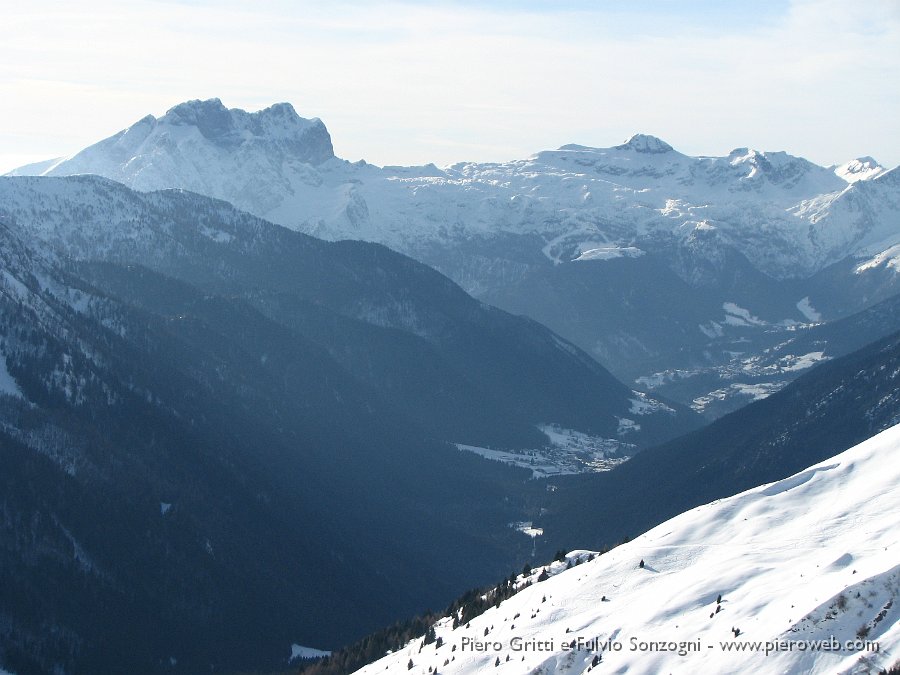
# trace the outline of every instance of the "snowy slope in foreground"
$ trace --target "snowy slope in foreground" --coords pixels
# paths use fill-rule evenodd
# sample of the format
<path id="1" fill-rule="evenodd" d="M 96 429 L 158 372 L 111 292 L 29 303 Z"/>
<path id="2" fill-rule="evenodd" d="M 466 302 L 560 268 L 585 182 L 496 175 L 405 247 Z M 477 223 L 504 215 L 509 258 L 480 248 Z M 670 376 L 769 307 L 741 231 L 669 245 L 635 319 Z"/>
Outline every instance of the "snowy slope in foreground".
<path id="1" fill-rule="evenodd" d="M 420 652 L 421 639 L 358 672 L 365 673 L 461 673 L 536 674 L 586 673 L 598 652 L 603 658 L 591 673 L 814 673 L 874 672 L 900 659 L 900 601 L 900 528 L 896 527 L 900 504 L 900 426 L 895 426 L 843 453 L 780 482 L 761 487 L 688 511 L 602 556 L 566 570 L 564 563 L 554 563 L 555 577 L 533 585 L 455 631 L 447 618 L 435 628 L 443 646 L 427 645 Z M 866 640 L 879 642 L 881 651 L 809 651 L 813 640 L 855 641 L 862 626 L 870 627 Z M 652 642 L 685 643 L 687 654 L 649 649 Z M 766 642 L 795 641 L 794 651 L 764 653 Z M 566 649 L 565 644 L 581 637 L 585 641 L 598 638 L 597 649 Z M 488 641 L 490 651 L 476 652 L 466 640 Z M 747 645 L 742 652 L 729 651 L 722 644 Z M 514 651 L 516 637 L 528 650 Z M 763 651 L 753 649 L 756 641 L 763 641 Z M 608 650 L 617 643 L 622 651 Z"/>

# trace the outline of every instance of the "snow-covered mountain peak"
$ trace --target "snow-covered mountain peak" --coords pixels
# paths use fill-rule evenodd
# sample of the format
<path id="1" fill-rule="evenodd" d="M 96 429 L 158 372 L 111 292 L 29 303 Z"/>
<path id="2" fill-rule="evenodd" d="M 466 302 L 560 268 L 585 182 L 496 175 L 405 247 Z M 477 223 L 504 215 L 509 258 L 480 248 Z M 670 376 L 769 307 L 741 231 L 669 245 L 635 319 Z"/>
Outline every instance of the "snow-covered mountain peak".
<path id="1" fill-rule="evenodd" d="M 218 97 L 204 100 L 192 100 L 180 103 L 172 107 L 158 121 L 162 123 L 195 125 L 199 127 L 219 123 L 231 126 L 246 126 L 247 120 L 280 120 L 284 124 L 305 128 L 320 120 L 316 119 L 308 120 L 300 117 L 290 103 L 284 102 L 276 103 L 264 109 L 250 113 L 238 108 L 230 109 L 225 106 Z M 155 119 L 151 114 L 141 120 Z"/>
<path id="2" fill-rule="evenodd" d="M 765 152 L 750 148 L 736 148 L 729 155 L 729 160 L 732 165 L 748 164 L 765 169 L 781 169 L 792 166 L 807 168 L 816 166 L 806 160 L 781 151 Z"/>
<path id="3" fill-rule="evenodd" d="M 592 147 L 573 143 L 564 145 L 556 150 L 544 150 L 529 158 L 528 162 L 554 168 L 553 174 L 560 175 L 555 170 L 562 169 L 566 174 L 583 173 L 589 166 L 589 174 L 603 175 L 605 181 L 611 180 L 618 184 L 639 190 L 648 187 L 659 187 L 663 184 L 670 184 L 673 178 L 686 177 L 690 171 L 690 166 L 695 160 L 680 153 L 667 143 L 657 137 L 643 134 L 635 134 L 624 143 L 610 147 Z"/>
<path id="4" fill-rule="evenodd" d="M 849 183 L 853 183 L 860 180 L 867 180 L 883 174 L 886 169 L 873 158 L 869 156 L 856 158 L 838 166 L 834 167 L 834 173 L 845 180 Z"/>
<path id="5" fill-rule="evenodd" d="M 170 108 L 159 121 L 172 124 L 182 124 L 205 125 L 219 120 L 224 121 L 230 117 L 228 110 L 217 97 L 204 100 L 195 99 L 180 103 Z"/>
<path id="6" fill-rule="evenodd" d="M 591 147 L 573 143 L 564 145 L 559 148 L 560 151 L 596 151 L 596 149 Z"/>
<path id="7" fill-rule="evenodd" d="M 207 140 L 226 147 L 236 147 L 248 142 L 267 144 L 275 142 L 293 144 L 293 150 L 302 161 L 312 164 L 319 164 L 334 156 L 330 136 L 319 118 L 307 119 L 300 117 L 289 102 L 277 103 L 260 111 L 249 113 L 243 110 L 226 108 L 218 97 L 206 100 L 192 100 L 176 105 L 157 121 L 160 127 L 195 127 Z M 153 119 L 149 115 L 135 125 L 143 125 Z"/>
<path id="8" fill-rule="evenodd" d="M 156 124 L 157 120 L 152 114 L 148 114 L 142 118 L 132 125 L 129 129 L 133 128 L 137 128 L 143 126 L 153 126 Z"/>
<path id="9" fill-rule="evenodd" d="M 217 98 L 205 100 L 192 100 L 176 105 L 159 118 L 147 115 L 130 126 L 66 159 L 23 167 L 11 174 L 53 176 L 91 173 L 105 176 L 135 189 L 147 191 L 176 187 L 230 201 L 240 207 L 259 213 L 278 208 L 297 185 L 315 185 L 321 182 L 317 167 L 334 158 L 331 138 L 322 120 L 301 118 L 289 103 L 279 103 L 256 112 L 228 108 Z"/>
<path id="10" fill-rule="evenodd" d="M 740 147 L 732 149 L 728 156 L 729 160 L 734 160 L 750 155 L 754 155 L 758 154 L 758 151 L 749 149 L 748 147 Z"/>
<path id="11" fill-rule="evenodd" d="M 753 183 L 762 182 L 792 191 L 797 187 L 800 193 L 821 194 L 842 190 L 845 185 L 831 169 L 819 166 L 801 157 L 795 156 L 783 151 L 761 151 L 749 148 L 735 148 L 727 157 L 728 163 L 741 174 L 740 181 Z"/>
<path id="12" fill-rule="evenodd" d="M 641 134 L 635 134 L 622 144 L 614 147 L 618 150 L 631 150 L 635 152 L 650 154 L 661 154 L 673 151 L 673 147 L 659 138 L 651 135 Z"/>

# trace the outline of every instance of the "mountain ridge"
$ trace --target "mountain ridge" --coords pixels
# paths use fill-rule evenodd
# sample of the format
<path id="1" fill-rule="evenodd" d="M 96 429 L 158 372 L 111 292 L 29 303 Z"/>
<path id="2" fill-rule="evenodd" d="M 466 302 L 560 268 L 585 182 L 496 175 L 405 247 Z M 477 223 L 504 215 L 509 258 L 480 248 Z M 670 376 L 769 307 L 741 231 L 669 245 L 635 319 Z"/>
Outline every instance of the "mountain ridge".
<path id="1" fill-rule="evenodd" d="M 225 108 L 219 99 L 189 101 L 175 106 L 159 119 L 148 116 L 116 135 L 40 172 L 45 176 L 89 172 L 108 176 L 140 190 L 182 187 L 230 201 L 250 212 L 284 225 L 331 238 L 361 238 L 382 242 L 409 253 L 417 242 L 398 239 L 389 227 L 374 221 L 370 202 L 376 195 L 361 190 L 374 179 L 387 189 L 382 178 L 411 181 L 409 169 L 338 161 L 318 172 L 313 168 L 335 158 L 327 130 L 321 120 L 300 118 L 289 103 L 279 103 L 254 113 Z M 644 188 L 649 180 L 653 190 L 668 190 L 667 199 L 700 206 L 704 197 L 690 196 L 692 184 L 735 196 L 757 192 L 782 208 L 816 196 L 838 192 L 851 185 L 832 168 L 821 167 L 783 152 L 763 152 L 739 147 L 723 157 L 689 157 L 674 150 L 670 144 L 649 134 L 635 134 L 623 144 L 604 149 L 571 144 L 554 151 L 541 151 L 529 159 L 500 164 L 458 163 L 439 170 L 440 176 L 417 176 L 426 180 L 415 189 L 430 195 L 428 178 L 441 178 L 446 185 L 461 181 L 491 196 L 490 182 L 494 174 L 516 180 L 517 171 L 529 171 L 543 163 L 555 166 L 584 167 L 608 176 L 621 188 Z M 276 156 L 311 166 L 311 170 L 296 165 L 267 171 L 268 176 L 277 176 L 284 189 L 295 183 L 320 188 L 336 180 L 345 187 L 330 197 L 320 190 L 318 196 L 332 202 L 322 211 L 304 209 L 296 198 L 286 205 L 287 193 L 279 200 L 252 194 L 252 173 L 260 168 L 258 158 L 245 171 L 234 165 L 223 173 L 242 175 L 243 189 L 236 184 L 214 184 L 183 167 L 147 163 L 146 155 L 160 156 L 174 151 L 168 138 L 151 139 L 156 126 L 196 128 L 201 136 L 215 143 L 233 138 L 235 129 L 274 141 L 288 128 L 299 149 L 304 135 L 311 135 L 307 151 L 277 152 Z M 803 264 L 809 273 L 834 260 L 827 254 Z M 594 183 L 593 189 L 577 195 L 595 203 L 601 184 Z M 471 234 L 486 234 L 468 218 L 462 221 Z M 656 200 L 670 219 L 677 211 L 664 200 Z M 562 194 L 547 193 L 564 209 L 570 206 Z M 568 168 L 571 178 L 591 180 L 590 176 Z M 779 270 L 763 260 L 756 260 L 768 274 Z M 102 157 L 118 145 L 119 157 Z M 869 158 L 864 158 L 869 169 L 878 164 Z M 433 236 L 420 228 L 416 236 Z M 494 218 L 503 230 L 504 218 Z M 213 164 L 208 171 L 224 172 Z M 844 165 L 843 173 L 849 172 L 851 163 Z M 537 184 L 544 193 L 550 186 Z M 515 190 L 524 192 L 527 182 Z M 11 175 L 29 170 L 25 166 Z M 260 148 L 272 153 L 268 144 Z M 867 180 L 876 175 L 864 172 Z M 516 228 L 522 235 L 530 230 Z M 858 169 L 853 177 L 863 178 Z M 399 169 L 394 177 L 389 169 Z"/>
<path id="2" fill-rule="evenodd" d="M 141 190 L 181 188 L 227 201 L 241 209 L 293 229 L 327 240 L 357 239 L 381 243 L 436 268 L 480 300 L 540 321 L 608 367 L 618 378 L 637 388 L 678 373 L 679 387 L 660 386 L 656 393 L 715 416 L 744 404 L 749 391 L 772 392 L 793 377 L 791 369 L 763 382 L 739 380 L 743 360 L 754 360 L 774 343 L 788 340 L 794 325 L 842 318 L 900 292 L 895 253 L 899 244 L 900 192 L 896 169 L 886 170 L 868 157 L 837 167 L 822 167 L 787 153 L 738 148 L 721 157 L 687 157 L 658 137 L 638 133 L 623 144 L 602 149 L 573 144 L 504 163 L 461 162 L 445 167 L 381 167 L 334 158 L 325 126 L 310 126 L 310 143 L 296 151 L 273 135 L 265 142 L 247 141 L 233 147 L 208 139 L 193 122 L 201 111 L 230 120 L 297 115 L 284 103 L 253 114 L 230 109 L 216 99 L 176 105 L 163 133 L 154 135 L 149 120 L 132 126 L 141 150 L 117 155 L 105 149 L 133 132 L 127 130 L 82 152 L 81 159 L 21 171 L 57 175 L 91 170 Z M 736 307 L 759 320 L 750 323 L 724 308 Z M 670 298 L 662 313 L 656 298 Z M 721 403 L 704 407 L 704 401 L 721 397 Z"/>

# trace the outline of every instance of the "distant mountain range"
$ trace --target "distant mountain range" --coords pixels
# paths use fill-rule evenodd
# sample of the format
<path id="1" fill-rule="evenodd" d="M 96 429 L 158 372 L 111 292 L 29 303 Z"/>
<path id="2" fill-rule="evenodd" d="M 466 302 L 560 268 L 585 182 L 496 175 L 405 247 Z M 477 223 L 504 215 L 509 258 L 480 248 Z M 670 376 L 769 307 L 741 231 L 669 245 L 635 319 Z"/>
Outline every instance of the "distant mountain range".
<path id="1" fill-rule="evenodd" d="M 897 169 L 887 170 L 868 156 L 834 167 L 822 167 L 786 153 L 739 148 L 722 157 L 688 157 L 654 136 L 638 135 L 610 149 L 570 145 L 504 164 L 462 163 L 447 167 L 381 167 L 334 158 L 330 137 L 322 121 L 301 119 L 287 103 L 253 113 L 227 108 L 217 99 L 183 102 L 158 119 L 151 116 L 73 156 L 21 168 L 13 174 L 65 175 L 94 172 L 143 191 L 177 187 L 212 196 L 292 229 L 327 239 L 358 239 L 382 243 L 436 267 L 475 296 L 504 309 L 535 318 L 594 356 L 626 382 L 653 390 L 714 417 L 783 386 L 814 361 L 796 352 L 789 366 L 761 374 L 743 366 L 768 348 L 789 338 L 792 328 L 846 316 L 897 292 L 900 198 Z"/>
<path id="2" fill-rule="evenodd" d="M 723 157 L 688 157 L 656 137 L 638 134 L 621 145 L 603 149 L 572 145 L 506 164 L 459 164 L 448 167 L 376 167 L 363 162 L 352 164 L 334 157 L 330 136 L 321 120 L 300 118 L 289 104 L 281 103 L 255 113 L 226 108 L 218 99 L 180 103 L 158 119 L 149 115 L 128 128 L 68 158 L 19 169 L 13 175 L 65 175 L 92 173 L 106 176 L 142 191 L 178 187 L 229 201 L 240 208 L 286 226 L 330 239 L 350 238 L 377 241 L 411 253 L 461 238 L 532 235 L 547 240 L 537 253 L 556 263 L 640 256 L 645 253 L 732 248 L 746 257 L 754 268 L 776 279 L 810 274 L 861 250 L 876 254 L 900 240 L 892 222 L 883 219 L 882 207 L 896 214 L 896 175 L 867 157 L 828 169 L 789 154 L 740 148 Z M 674 267 L 687 279 L 702 276 L 702 270 Z"/>

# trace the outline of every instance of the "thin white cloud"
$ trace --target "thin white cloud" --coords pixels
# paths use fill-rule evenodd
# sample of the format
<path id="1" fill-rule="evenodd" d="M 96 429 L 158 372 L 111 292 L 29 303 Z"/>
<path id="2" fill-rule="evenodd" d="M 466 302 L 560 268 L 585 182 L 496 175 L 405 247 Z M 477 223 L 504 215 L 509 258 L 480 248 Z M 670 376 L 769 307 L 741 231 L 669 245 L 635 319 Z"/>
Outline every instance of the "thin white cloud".
<path id="1" fill-rule="evenodd" d="M 138 119 L 189 98 L 221 97 L 227 105 L 254 109 L 285 99 L 303 115 L 321 117 L 329 127 L 339 155 L 390 164 L 510 159 L 569 142 L 608 146 L 637 131 L 656 134 L 691 154 L 721 154 L 738 145 L 787 150 L 825 164 L 868 153 L 888 164 L 900 163 L 900 13 L 894 0 L 850 4 L 829 0 L 801 0 L 743 26 L 746 17 L 719 12 L 707 21 L 694 3 L 680 16 L 669 2 L 636 11 L 620 3 L 582 3 L 569 9 L 518 10 L 514 2 L 492 7 L 460 3 L 266 2 L 101 2 L 79 3 L 39 1 L 8 9 L 0 30 L 0 128 L 0 168 L 11 168 L 12 155 L 31 158 L 72 152 Z"/>

